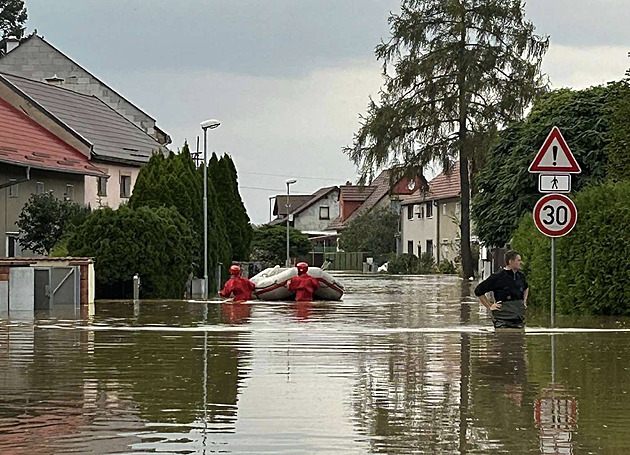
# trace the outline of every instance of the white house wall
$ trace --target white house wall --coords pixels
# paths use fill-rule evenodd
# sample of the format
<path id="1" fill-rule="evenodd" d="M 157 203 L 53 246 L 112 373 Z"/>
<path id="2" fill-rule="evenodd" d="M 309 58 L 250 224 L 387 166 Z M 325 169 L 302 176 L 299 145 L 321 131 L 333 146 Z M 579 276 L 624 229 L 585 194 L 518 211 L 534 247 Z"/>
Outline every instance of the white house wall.
<path id="1" fill-rule="evenodd" d="M 326 196 L 295 216 L 294 226 L 301 231 L 324 231 L 331 221 L 339 216 L 339 194 L 337 191 L 333 191 Z M 327 206 L 329 207 L 329 219 L 320 220 L 320 207 Z"/>
<path id="2" fill-rule="evenodd" d="M 121 197 L 120 190 L 121 176 L 131 176 L 131 192 L 132 194 L 140 168 L 138 167 L 113 164 L 93 163 L 110 176 L 107 182 L 107 196 L 98 196 L 98 177 L 88 176 L 85 177 L 85 203 L 89 205 L 92 209 L 96 209 L 107 206 L 113 209 L 117 209 L 122 202 L 127 202 L 130 198 Z"/>
<path id="3" fill-rule="evenodd" d="M 420 206 L 424 207 L 426 215 L 426 201 L 420 204 L 408 205 L 404 205 L 401 214 L 402 224 L 401 222 L 402 253 L 408 253 L 408 242 L 413 241 L 413 254 L 418 255 L 418 245 L 420 245 L 422 253 L 426 252 L 426 240 L 433 240 L 434 250 L 435 255 L 435 246 L 437 243 L 437 227 L 436 208 L 434 207 L 432 217 L 425 217 L 419 218 L 417 214 Z M 413 207 L 413 219 L 408 219 L 408 207 Z"/>

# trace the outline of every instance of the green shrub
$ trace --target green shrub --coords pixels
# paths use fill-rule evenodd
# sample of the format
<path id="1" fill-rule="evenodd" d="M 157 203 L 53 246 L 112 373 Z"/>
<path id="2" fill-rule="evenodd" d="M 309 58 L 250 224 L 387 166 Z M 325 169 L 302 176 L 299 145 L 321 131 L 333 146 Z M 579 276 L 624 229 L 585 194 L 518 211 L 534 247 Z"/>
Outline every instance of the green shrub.
<path id="1" fill-rule="evenodd" d="M 438 272 L 442 274 L 457 274 L 457 269 L 452 261 L 447 260 L 443 260 L 445 261 L 442 261 L 438 268 Z"/>
<path id="2" fill-rule="evenodd" d="M 398 256 L 394 253 L 391 254 L 388 267 L 388 273 L 395 274 L 430 274 L 436 272 L 435 263 L 433 257 L 430 253 L 424 252 L 420 258 L 412 254 L 405 253 Z"/>
<path id="3" fill-rule="evenodd" d="M 69 255 L 95 257 L 95 266 L 96 280 L 100 285 L 111 286 L 128 282 L 136 272 L 140 275 L 142 282 L 142 297 L 147 298 L 182 298 L 188 276 L 193 269 L 194 239 L 192 231 L 188 223 L 175 208 L 157 207 L 159 208 L 141 207 L 134 209 L 125 204 L 115 211 L 107 207 L 92 212 L 81 226 L 77 228 L 68 242 Z"/>
<path id="4" fill-rule="evenodd" d="M 607 183 L 591 187 L 577 194 L 574 199 L 578 210 L 577 226 L 568 235 L 556 240 L 556 303 L 558 312 L 567 314 L 630 315 L 630 272 L 625 262 L 630 253 L 630 180 L 616 183 Z M 524 270 L 531 288 L 529 301 L 534 306 L 550 307 L 550 239 L 538 231 L 530 215 L 523 217 L 512 241 L 512 247 L 521 253 L 525 264 Z"/>
<path id="5" fill-rule="evenodd" d="M 251 252 L 250 257 L 252 261 L 260 261 L 269 265 L 284 265 L 286 260 L 286 226 L 278 226 L 262 225 L 254 229 L 251 244 Z M 298 257 L 303 256 L 311 251 L 312 245 L 307 235 L 294 228 L 289 228 L 290 252 L 290 257 Z"/>

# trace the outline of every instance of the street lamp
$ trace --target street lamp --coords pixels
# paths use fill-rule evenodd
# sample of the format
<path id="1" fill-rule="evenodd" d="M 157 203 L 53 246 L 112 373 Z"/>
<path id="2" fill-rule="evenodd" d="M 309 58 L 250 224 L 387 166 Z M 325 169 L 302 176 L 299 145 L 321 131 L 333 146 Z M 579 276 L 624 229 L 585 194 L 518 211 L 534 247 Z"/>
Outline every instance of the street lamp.
<path id="1" fill-rule="evenodd" d="M 290 257 L 289 248 L 290 244 L 289 239 L 289 230 L 290 212 L 289 193 L 289 189 L 290 185 L 295 183 L 298 181 L 295 179 L 287 179 L 285 182 L 287 186 L 287 195 L 286 199 L 287 215 L 286 224 L 287 222 L 286 237 L 286 267 L 290 267 Z"/>
<path id="2" fill-rule="evenodd" d="M 220 122 L 215 119 L 210 119 L 200 123 L 200 125 L 203 130 L 204 135 L 203 154 L 204 169 L 203 190 L 203 205 L 204 227 L 204 283 L 203 296 L 204 300 L 208 300 L 208 221 L 207 216 L 208 212 L 207 201 L 207 167 L 208 163 L 207 158 L 207 137 L 206 133 L 208 129 L 214 129 L 220 126 Z"/>

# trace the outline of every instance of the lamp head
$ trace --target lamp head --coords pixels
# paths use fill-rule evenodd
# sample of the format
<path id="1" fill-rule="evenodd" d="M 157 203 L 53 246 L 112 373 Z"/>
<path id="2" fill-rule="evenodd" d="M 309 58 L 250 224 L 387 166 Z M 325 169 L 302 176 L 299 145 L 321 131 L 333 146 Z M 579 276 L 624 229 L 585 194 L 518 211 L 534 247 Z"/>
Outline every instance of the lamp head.
<path id="1" fill-rule="evenodd" d="M 203 121 L 200 125 L 203 130 L 210 129 L 214 129 L 221 125 L 221 122 L 215 119 L 208 119 L 210 120 Z"/>
<path id="2" fill-rule="evenodd" d="M 297 182 L 297 179 L 288 179 L 284 182 L 288 185 L 293 184 Z"/>

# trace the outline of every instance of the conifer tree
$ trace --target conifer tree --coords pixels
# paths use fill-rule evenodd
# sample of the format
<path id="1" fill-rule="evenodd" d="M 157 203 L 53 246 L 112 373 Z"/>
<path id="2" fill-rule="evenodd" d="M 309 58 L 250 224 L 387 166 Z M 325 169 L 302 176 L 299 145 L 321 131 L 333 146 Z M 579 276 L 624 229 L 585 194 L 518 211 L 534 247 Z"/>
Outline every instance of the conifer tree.
<path id="1" fill-rule="evenodd" d="M 230 157 L 226 154 L 220 159 L 213 153 L 209 163 L 209 169 L 212 181 L 217 193 L 218 203 L 224 218 L 232 250 L 232 259 L 236 261 L 248 259 L 251 240 L 251 229 L 248 216 L 238 190 L 237 175 L 235 167 Z"/>
<path id="2" fill-rule="evenodd" d="M 482 152 L 496 128 L 522 116 L 527 107 L 544 86 L 540 73 L 541 60 L 548 46 L 548 39 L 535 35 L 533 24 L 525 20 L 523 0 L 402 0 L 401 12 L 390 16 L 391 38 L 377 46 L 376 57 L 383 62 L 384 89 L 380 92 L 380 104 L 370 100 L 367 114 L 352 146 L 345 149 L 351 160 L 362 168 L 363 180 L 379 168 L 390 167 L 412 176 L 433 161 L 440 160 L 448 172 L 452 158 L 458 157 L 460 166 L 461 200 L 461 249 L 463 274 L 467 277 L 474 275 L 470 242 L 470 186 L 469 163 L 474 156 Z"/>

